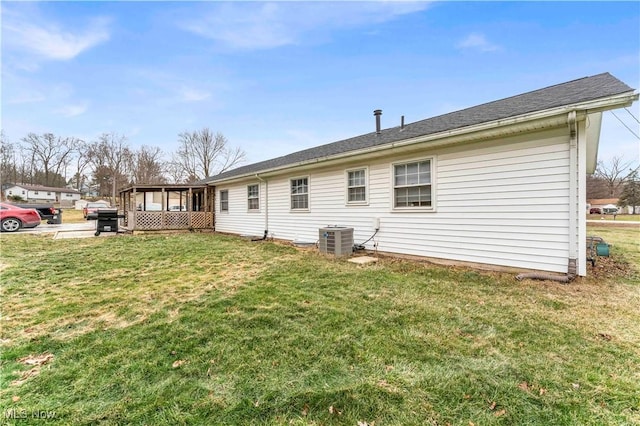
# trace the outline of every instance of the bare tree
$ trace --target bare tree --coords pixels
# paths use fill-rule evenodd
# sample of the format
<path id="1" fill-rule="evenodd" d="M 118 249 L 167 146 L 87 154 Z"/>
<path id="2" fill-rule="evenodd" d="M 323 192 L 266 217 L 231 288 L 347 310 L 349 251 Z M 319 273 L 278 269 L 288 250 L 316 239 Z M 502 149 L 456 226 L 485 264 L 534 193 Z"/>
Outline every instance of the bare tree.
<path id="1" fill-rule="evenodd" d="M 52 186 L 67 184 L 61 181 L 61 176 L 66 172 L 66 168 L 69 164 L 70 158 L 75 148 L 76 139 L 67 137 L 63 138 L 50 133 L 46 133 L 39 135 L 34 133 L 30 133 L 22 139 L 24 144 L 24 149 L 29 153 L 32 160 L 32 178 L 36 170 L 41 171 L 43 175 L 43 179 L 35 183 Z"/>
<path id="2" fill-rule="evenodd" d="M 607 188 L 609 197 L 618 197 L 623 185 L 627 180 L 638 168 L 633 169 L 630 167 L 633 163 L 632 161 L 624 162 L 622 157 L 616 157 L 618 156 L 612 158 L 609 164 L 599 161 L 594 175 L 598 178 L 603 180 Z"/>
<path id="3" fill-rule="evenodd" d="M 166 175 L 171 183 L 183 183 L 188 180 L 184 169 L 180 163 L 174 161 L 170 161 L 165 164 L 165 171 Z"/>
<path id="4" fill-rule="evenodd" d="M 165 166 L 163 160 L 162 162 L 163 153 L 161 149 L 156 147 L 143 146 L 138 151 L 134 152 L 131 158 L 132 162 L 131 169 L 132 182 L 142 184 L 152 184 L 165 183 L 166 179 L 164 175 Z"/>
<path id="5" fill-rule="evenodd" d="M 17 175 L 17 168 L 18 170 L 16 151 L 13 143 L 6 139 L 4 131 L 0 131 L 0 182 L 3 183 L 11 182 L 16 183 Z"/>
<path id="6" fill-rule="evenodd" d="M 94 169 L 94 179 L 100 187 L 107 180 L 111 188 L 111 196 L 114 203 L 116 199 L 116 191 L 118 186 L 123 186 L 129 183 L 127 176 L 127 167 L 131 162 L 132 153 L 128 145 L 126 137 L 112 133 L 104 133 L 95 141 L 90 144 L 88 150 L 88 158 Z"/>
<path id="7" fill-rule="evenodd" d="M 245 152 L 239 148 L 231 148 L 225 136 L 219 132 L 215 134 L 206 127 L 198 131 L 179 133 L 179 147 L 173 158 L 174 165 L 181 167 L 184 171 L 187 181 L 193 181 L 203 179 L 225 171 L 244 161 L 245 157 Z"/>
<path id="8" fill-rule="evenodd" d="M 89 144 L 83 140 L 78 139 L 76 142 L 74 161 L 75 161 L 75 172 L 73 178 L 74 186 L 78 191 L 82 191 L 85 185 L 86 178 L 85 171 L 90 164 L 89 151 Z"/>

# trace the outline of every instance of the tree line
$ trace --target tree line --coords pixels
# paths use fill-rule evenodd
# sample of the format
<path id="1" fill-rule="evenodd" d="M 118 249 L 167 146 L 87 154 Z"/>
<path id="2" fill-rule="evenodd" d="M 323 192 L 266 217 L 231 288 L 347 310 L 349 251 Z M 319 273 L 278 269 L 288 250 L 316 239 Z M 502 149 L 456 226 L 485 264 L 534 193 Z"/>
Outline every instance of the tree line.
<path id="1" fill-rule="evenodd" d="M 136 149 L 131 147 L 126 136 L 113 133 L 104 133 L 90 142 L 75 137 L 61 136 L 50 133 L 30 133 L 16 142 L 9 141 L 0 131 L 0 183 L 29 184 L 56 187 L 71 187 L 82 192 L 95 192 L 99 196 L 115 197 L 118 188 L 134 184 L 186 183 L 201 180 L 233 168 L 243 162 L 246 154 L 240 147 L 231 147 L 226 137 L 221 133 L 204 128 L 196 131 L 186 131 L 178 135 L 178 149 L 168 155 L 159 148 L 144 145 Z"/>

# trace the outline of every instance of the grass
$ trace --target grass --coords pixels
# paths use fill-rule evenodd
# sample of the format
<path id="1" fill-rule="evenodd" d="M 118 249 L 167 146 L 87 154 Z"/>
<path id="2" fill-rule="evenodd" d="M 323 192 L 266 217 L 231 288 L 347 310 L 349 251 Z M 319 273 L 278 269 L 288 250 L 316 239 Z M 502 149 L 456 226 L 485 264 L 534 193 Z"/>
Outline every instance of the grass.
<path id="1" fill-rule="evenodd" d="M 87 220 L 83 217 L 83 213 L 82 210 L 70 209 L 63 209 L 62 212 L 62 217 L 63 223 L 74 223 L 83 222 Z"/>
<path id="2" fill-rule="evenodd" d="M 627 214 L 609 215 L 611 214 L 587 214 L 587 220 L 612 220 L 626 222 L 640 222 L 640 215 L 638 214 L 633 215 Z"/>
<path id="3" fill-rule="evenodd" d="M 2 345 L 0 397 L 5 422 L 30 425 L 36 413 L 55 413 L 49 420 L 38 419 L 38 424 L 150 424 L 399 425 L 540 424 L 622 425 L 640 423 L 640 291 L 638 271 L 628 267 L 638 263 L 638 240 L 629 228 L 589 228 L 612 244 L 612 262 L 626 267 L 568 284 L 515 280 L 513 276 L 389 259 L 364 267 L 271 242 L 251 242 L 227 236 L 199 233 L 54 241 L 44 236 L 17 235 L 2 239 Z"/>

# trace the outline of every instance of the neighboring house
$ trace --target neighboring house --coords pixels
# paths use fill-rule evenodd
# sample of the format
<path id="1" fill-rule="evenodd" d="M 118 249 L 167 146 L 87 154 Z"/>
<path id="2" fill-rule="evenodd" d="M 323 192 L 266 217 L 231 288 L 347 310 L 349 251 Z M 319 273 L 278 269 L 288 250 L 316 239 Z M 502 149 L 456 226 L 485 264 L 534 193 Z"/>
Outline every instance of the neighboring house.
<path id="1" fill-rule="evenodd" d="M 612 213 L 614 209 L 616 214 L 624 212 L 624 209 L 618 208 L 617 204 L 619 200 L 618 198 L 609 198 L 607 199 L 589 199 L 587 203 L 589 210 L 593 208 L 598 208 L 601 212 L 605 213 Z"/>
<path id="2" fill-rule="evenodd" d="M 215 187 L 215 231 L 261 236 L 265 232 L 279 239 L 319 241 L 319 228 L 331 225 L 354 227 L 355 243 L 378 251 L 437 259 L 514 268 L 586 275 L 586 217 L 582 206 L 586 206 L 586 174 L 595 170 L 603 111 L 630 106 L 639 96 L 634 90 L 608 73 L 572 81 L 432 118 L 386 129 L 380 129 L 380 110 L 375 111 L 377 128 L 374 132 L 231 170 L 201 182 Z"/>
<path id="3" fill-rule="evenodd" d="M 68 205 L 69 206 L 73 205 L 73 203 L 81 198 L 80 192 L 74 189 L 22 184 L 15 184 L 7 187 L 4 191 L 5 198 L 12 196 L 20 196 L 24 200 L 28 202 L 39 203 L 58 203 L 62 206 Z"/>

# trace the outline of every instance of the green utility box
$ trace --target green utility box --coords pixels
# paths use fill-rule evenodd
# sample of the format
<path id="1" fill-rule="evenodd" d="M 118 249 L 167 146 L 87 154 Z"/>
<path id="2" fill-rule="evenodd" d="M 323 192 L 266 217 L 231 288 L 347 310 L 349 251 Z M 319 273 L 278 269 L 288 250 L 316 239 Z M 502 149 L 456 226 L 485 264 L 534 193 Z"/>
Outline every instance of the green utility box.
<path id="1" fill-rule="evenodd" d="M 609 257 L 609 245 L 606 243 L 602 242 L 596 244 L 596 254 L 599 256 L 605 257 Z"/>

